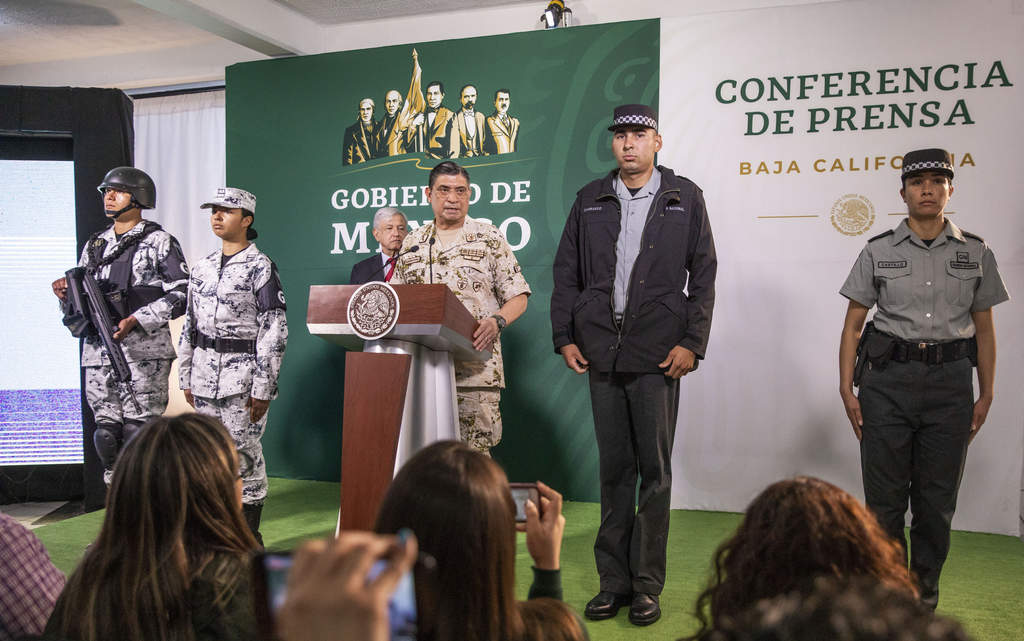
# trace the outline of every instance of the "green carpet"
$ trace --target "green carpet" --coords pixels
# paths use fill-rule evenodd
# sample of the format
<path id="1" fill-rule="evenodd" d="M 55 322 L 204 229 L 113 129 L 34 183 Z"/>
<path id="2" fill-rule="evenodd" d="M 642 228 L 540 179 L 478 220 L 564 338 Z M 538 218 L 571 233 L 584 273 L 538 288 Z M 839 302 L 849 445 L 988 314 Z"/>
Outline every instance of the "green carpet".
<path id="1" fill-rule="evenodd" d="M 1004 641 L 1024 638 L 1024 542 L 1012 537 L 954 531 L 951 552 L 942 575 L 940 612 L 958 618 L 977 641 Z M 649 628 L 636 628 L 628 623 L 625 609 L 615 619 L 587 624 L 592 641 L 647 640 L 671 640 L 691 632 L 697 625 L 691 614 L 694 601 L 705 581 L 714 549 L 738 525 L 740 514 L 714 512 L 672 511 L 667 584 L 661 600 L 663 619 Z M 273 478 L 261 529 L 268 548 L 288 550 L 308 538 L 332 535 L 335 528 L 339 493 L 338 484 Z M 599 518 L 599 506 L 591 503 L 567 503 L 564 509 L 567 522 L 562 553 L 563 581 L 566 601 L 579 611 L 599 587 L 593 564 L 592 546 Z M 46 546 L 56 566 L 69 573 L 80 558 L 86 545 L 95 537 L 103 519 L 100 511 L 39 528 L 35 532 Z M 517 562 L 518 593 L 524 599 L 530 582 L 530 560 L 521 534 Z"/>

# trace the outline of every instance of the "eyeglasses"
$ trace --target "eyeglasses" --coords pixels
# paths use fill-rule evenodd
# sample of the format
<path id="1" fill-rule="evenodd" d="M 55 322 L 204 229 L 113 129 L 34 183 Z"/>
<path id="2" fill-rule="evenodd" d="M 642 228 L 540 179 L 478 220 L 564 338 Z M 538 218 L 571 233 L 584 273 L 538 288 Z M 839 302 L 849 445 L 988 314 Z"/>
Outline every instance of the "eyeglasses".
<path id="1" fill-rule="evenodd" d="M 453 193 L 459 199 L 465 199 L 469 197 L 469 188 L 465 187 L 455 187 L 454 189 L 446 185 L 442 185 L 435 189 L 442 197 L 446 198 Z"/>

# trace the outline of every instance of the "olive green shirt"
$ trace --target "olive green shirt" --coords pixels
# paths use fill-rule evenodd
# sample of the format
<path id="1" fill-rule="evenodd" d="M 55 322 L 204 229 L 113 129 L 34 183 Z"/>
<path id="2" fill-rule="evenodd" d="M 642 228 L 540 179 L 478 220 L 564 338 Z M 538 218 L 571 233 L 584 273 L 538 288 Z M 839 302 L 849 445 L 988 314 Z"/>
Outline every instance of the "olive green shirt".
<path id="1" fill-rule="evenodd" d="M 877 329 L 908 341 L 929 341 L 944 342 L 971 337 L 976 333 L 971 312 L 982 311 L 1009 299 L 992 251 L 982 239 L 962 231 L 949 220 L 929 247 L 911 230 L 905 218 L 896 229 L 871 239 L 862 251 L 840 291 L 843 296 L 869 308 L 878 305 L 873 320 Z"/>

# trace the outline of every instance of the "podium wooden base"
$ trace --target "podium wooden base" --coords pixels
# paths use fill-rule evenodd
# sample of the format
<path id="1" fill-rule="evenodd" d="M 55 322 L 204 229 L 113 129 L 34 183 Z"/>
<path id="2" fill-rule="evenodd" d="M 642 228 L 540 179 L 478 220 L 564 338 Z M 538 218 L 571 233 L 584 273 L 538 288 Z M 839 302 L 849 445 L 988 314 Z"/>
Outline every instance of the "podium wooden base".
<path id="1" fill-rule="evenodd" d="M 340 530 L 371 530 L 375 520 L 378 507 L 392 480 L 412 359 L 410 355 L 358 352 L 348 352 L 346 359 L 342 455 Z"/>

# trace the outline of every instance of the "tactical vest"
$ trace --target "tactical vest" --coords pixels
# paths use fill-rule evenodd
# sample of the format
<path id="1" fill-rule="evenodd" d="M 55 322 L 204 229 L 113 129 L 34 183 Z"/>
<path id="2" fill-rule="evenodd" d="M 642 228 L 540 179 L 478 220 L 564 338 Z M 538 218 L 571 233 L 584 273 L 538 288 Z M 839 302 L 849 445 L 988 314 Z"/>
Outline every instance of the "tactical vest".
<path id="1" fill-rule="evenodd" d="M 164 293 L 162 286 L 131 286 L 133 259 L 140 243 L 151 234 L 162 229 L 159 224 L 149 221 L 143 221 L 144 229 L 138 234 L 121 243 L 109 256 L 103 257 L 107 242 L 99 236 L 102 232 L 93 233 L 88 242 L 87 258 L 85 268 L 96 277 L 99 285 L 104 292 L 110 311 L 116 323 L 130 315 L 134 311 L 162 297 Z M 97 276 L 98 269 L 110 264 L 110 272 L 108 278 L 102 279 Z"/>

